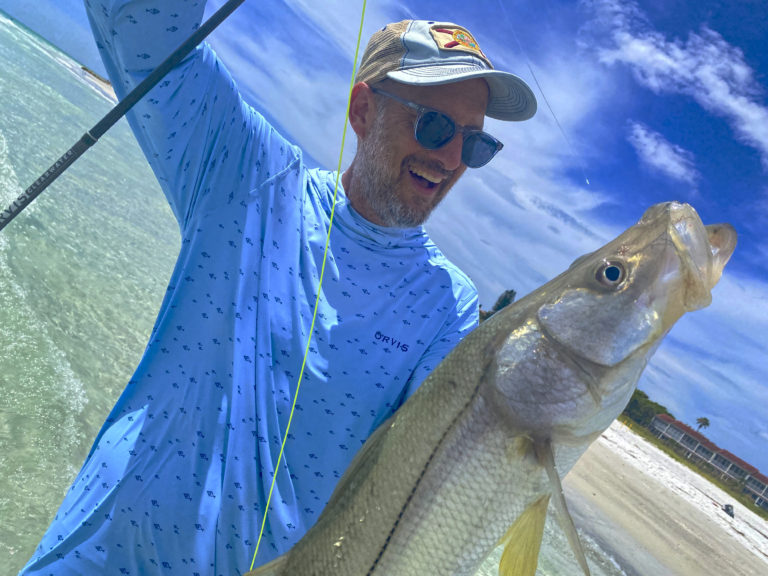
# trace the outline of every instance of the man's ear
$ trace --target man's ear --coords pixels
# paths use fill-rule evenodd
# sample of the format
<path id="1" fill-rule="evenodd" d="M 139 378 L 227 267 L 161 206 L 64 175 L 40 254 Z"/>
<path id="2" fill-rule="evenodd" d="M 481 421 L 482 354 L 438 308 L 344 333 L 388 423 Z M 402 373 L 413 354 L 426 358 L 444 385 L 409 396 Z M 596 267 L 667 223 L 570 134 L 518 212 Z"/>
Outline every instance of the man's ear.
<path id="1" fill-rule="evenodd" d="M 370 87 L 364 82 L 359 82 L 353 86 L 350 102 L 349 115 L 350 124 L 357 135 L 358 139 L 364 138 L 375 120 L 376 110 L 376 106 L 373 93 Z"/>

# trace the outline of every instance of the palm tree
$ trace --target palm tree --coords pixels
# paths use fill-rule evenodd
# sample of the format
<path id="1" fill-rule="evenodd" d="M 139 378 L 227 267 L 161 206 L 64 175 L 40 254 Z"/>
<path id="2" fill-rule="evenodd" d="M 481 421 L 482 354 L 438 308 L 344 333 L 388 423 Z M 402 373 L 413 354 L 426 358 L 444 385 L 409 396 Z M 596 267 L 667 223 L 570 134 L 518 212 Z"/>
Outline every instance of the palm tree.
<path id="1" fill-rule="evenodd" d="M 696 419 L 697 427 L 697 431 L 699 431 L 703 428 L 707 428 L 710 424 L 709 420 L 705 417 L 700 417 Z"/>

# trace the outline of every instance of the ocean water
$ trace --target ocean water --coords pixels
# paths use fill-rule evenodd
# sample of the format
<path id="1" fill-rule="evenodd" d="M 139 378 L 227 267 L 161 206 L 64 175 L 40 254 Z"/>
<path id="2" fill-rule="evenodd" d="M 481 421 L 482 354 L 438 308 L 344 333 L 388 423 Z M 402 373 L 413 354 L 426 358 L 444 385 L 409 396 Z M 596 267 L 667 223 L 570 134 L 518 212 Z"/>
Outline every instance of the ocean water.
<path id="1" fill-rule="evenodd" d="M 15 574 L 28 559 L 83 461 L 98 430 L 138 362 L 148 338 L 178 250 L 178 232 L 173 216 L 125 121 L 120 122 L 0 234 L 0 574 Z M 0 13 L 0 203 L 4 208 L 110 109 L 113 104 L 82 80 L 80 66 L 36 36 L 12 23 Z"/>
<path id="2" fill-rule="evenodd" d="M 179 244 L 177 227 L 159 188 L 125 121 L 121 121 L 0 234 L 0 575 L 16 574 L 32 553 L 84 459 L 95 436 L 141 356 L 168 281 Z M 112 103 L 85 80 L 78 64 L 43 40 L 0 14 L 0 203 L 3 209 L 108 111 Z M 581 573 L 556 522 L 551 518 L 546 527 L 538 576 L 567 576 Z M 606 550 L 611 546 L 591 540 L 586 526 L 582 536 L 594 576 L 617 576 L 626 574 Z M 499 550 L 481 567 L 480 576 L 497 575 Z"/>

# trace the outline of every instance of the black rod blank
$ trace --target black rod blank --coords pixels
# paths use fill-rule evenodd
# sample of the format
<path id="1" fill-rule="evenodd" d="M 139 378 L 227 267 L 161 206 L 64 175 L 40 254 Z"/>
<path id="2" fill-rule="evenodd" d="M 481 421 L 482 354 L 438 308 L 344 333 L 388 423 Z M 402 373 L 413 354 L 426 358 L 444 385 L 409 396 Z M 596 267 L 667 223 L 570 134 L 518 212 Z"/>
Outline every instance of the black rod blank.
<path id="1" fill-rule="evenodd" d="M 229 0 L 204 23 L 164 61 L 115 106 L 95 125 L 89 130 L 65 153 L 12 203 L 4 211 L 0 212 L 0 231 L 9 223 L 89 148 L 120 119 L 168 73 L 174 67 L 178 64 L 245 0 Z"/>

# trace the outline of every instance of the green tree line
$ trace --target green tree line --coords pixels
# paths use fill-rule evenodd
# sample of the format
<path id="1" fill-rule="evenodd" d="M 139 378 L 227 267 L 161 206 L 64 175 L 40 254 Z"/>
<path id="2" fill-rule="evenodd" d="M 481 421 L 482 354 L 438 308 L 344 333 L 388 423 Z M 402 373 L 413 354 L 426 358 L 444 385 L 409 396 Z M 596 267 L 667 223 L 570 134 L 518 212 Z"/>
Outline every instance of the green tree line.
<path id="1" fill-rule="evenodd" d="M 651 400 L 646 393 L 638 389 L 636 389 L 623 413 L 626 416 L 636 422 L 646 427 L 650 427 L 651 422 L 656 414 L 666 414 L 675 419 L 674 415 L 671 414 L 665 406 Z"/>

